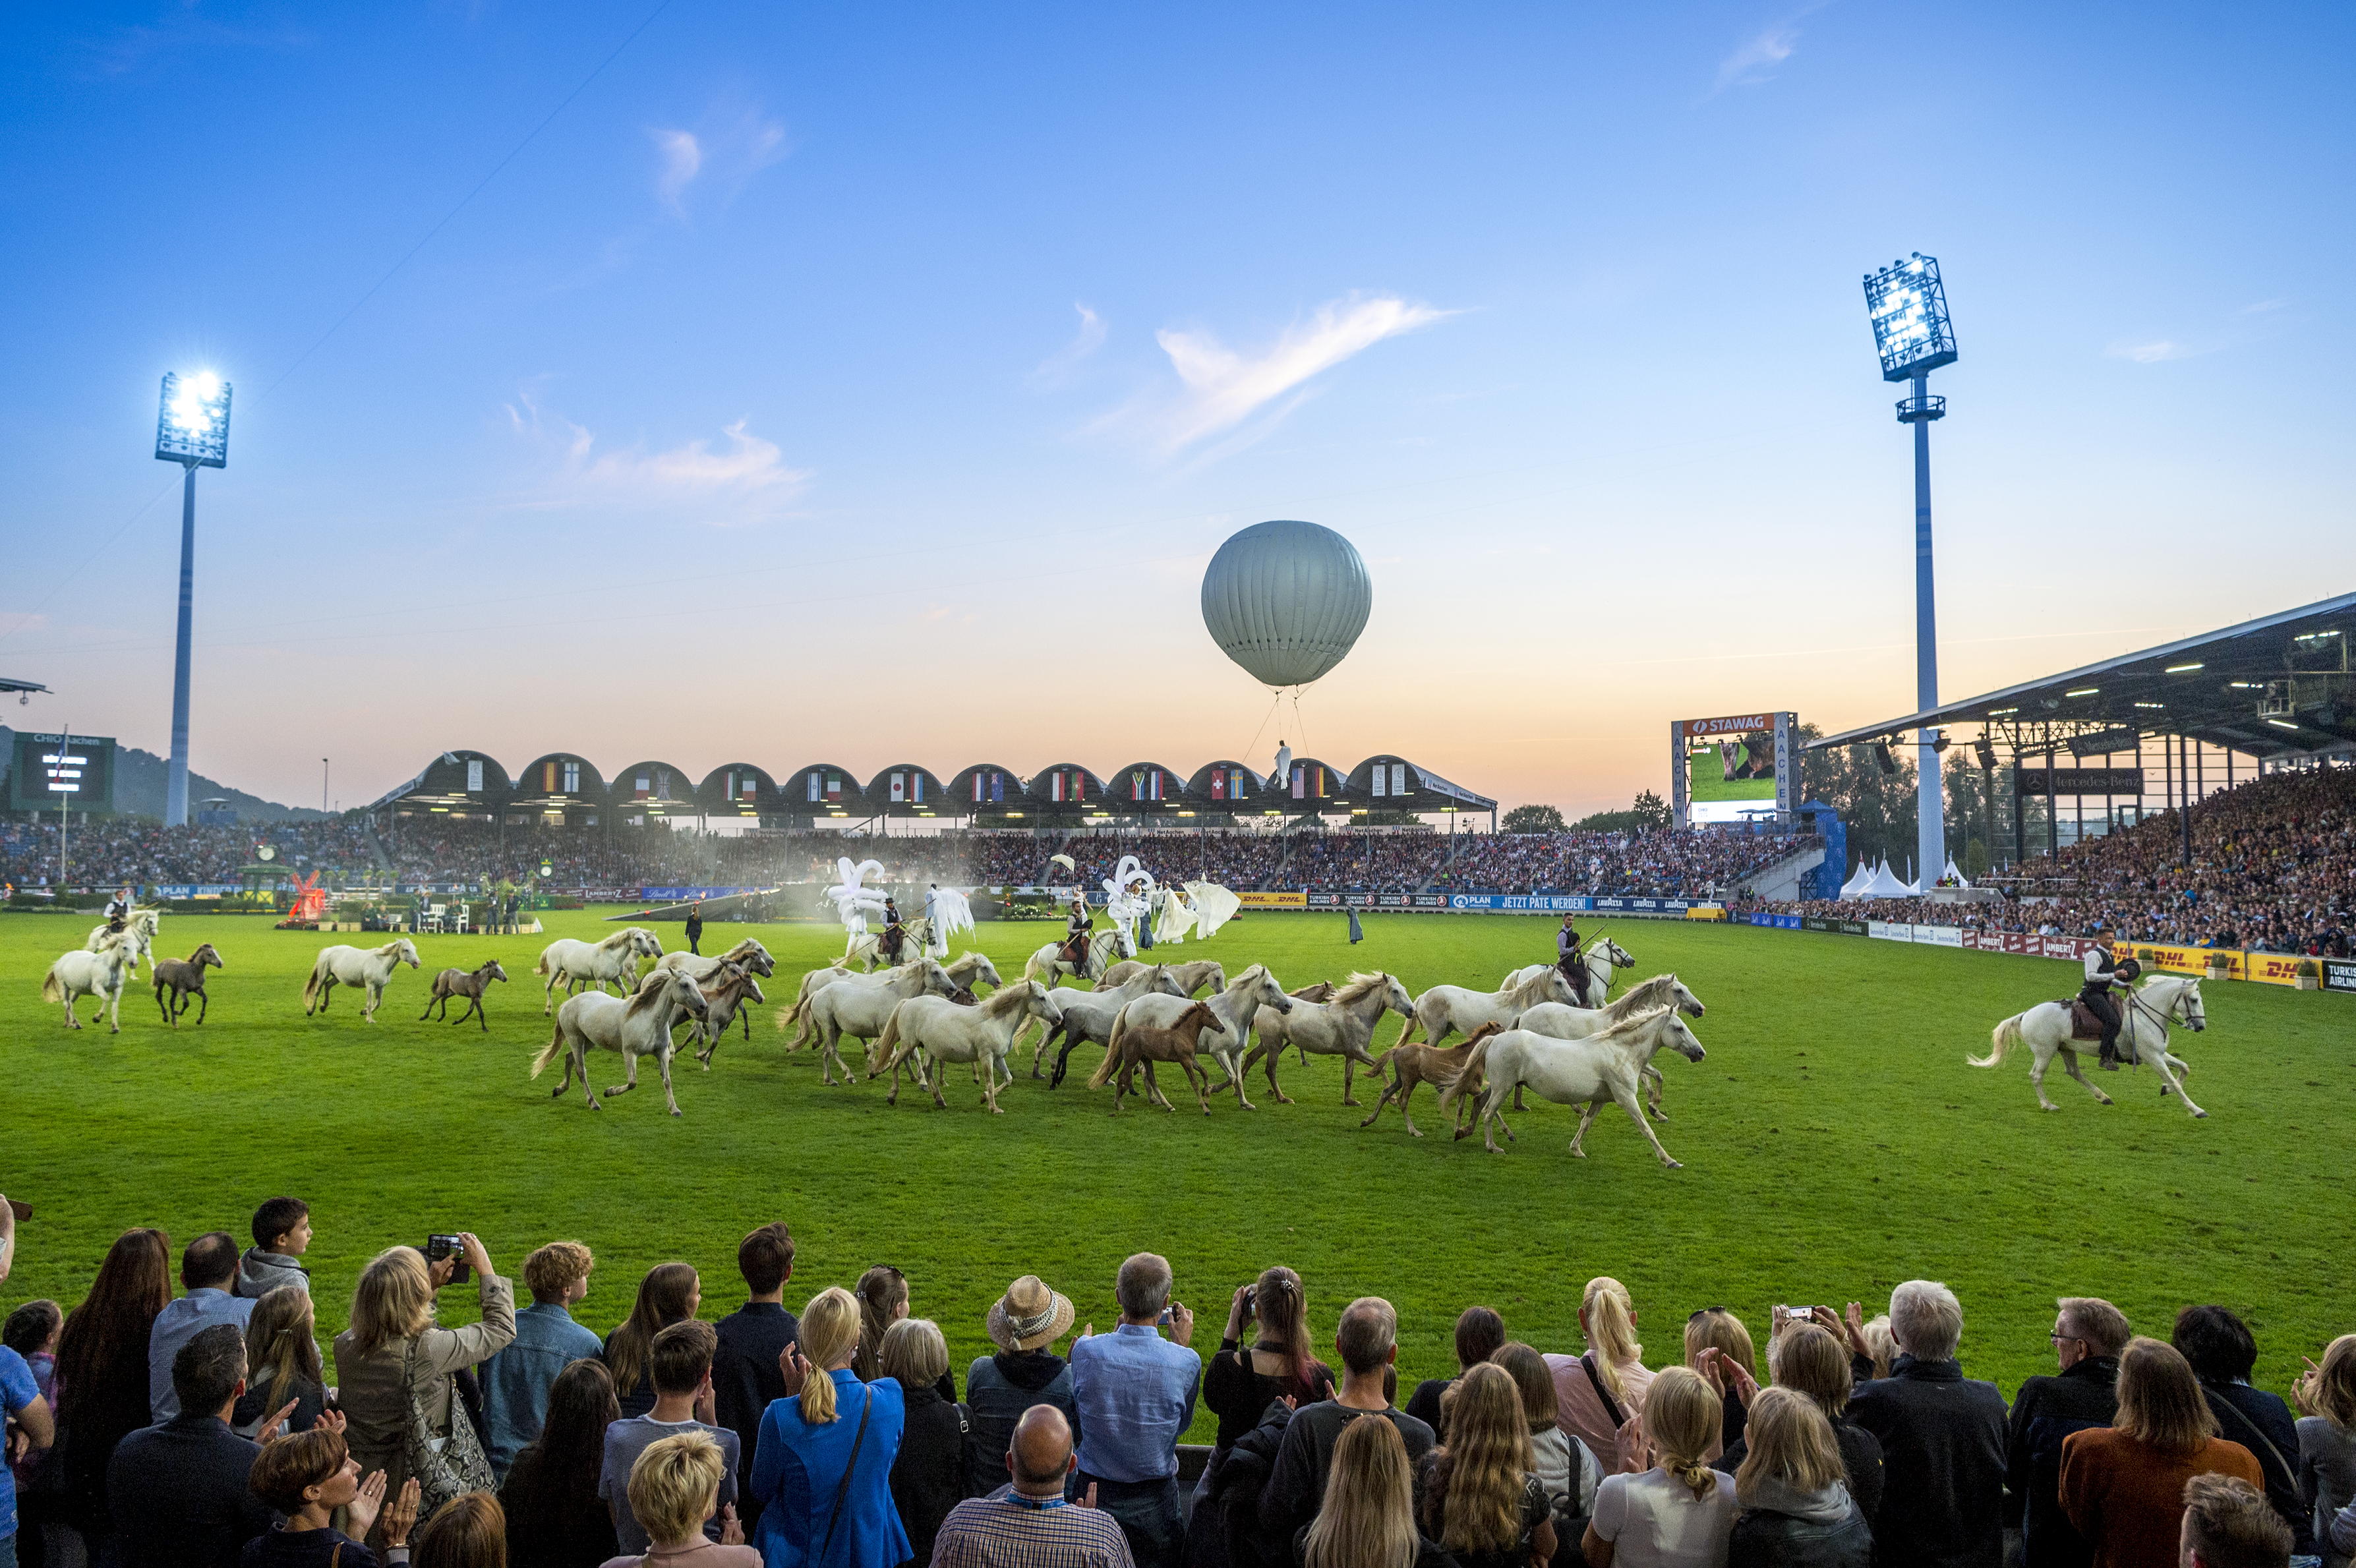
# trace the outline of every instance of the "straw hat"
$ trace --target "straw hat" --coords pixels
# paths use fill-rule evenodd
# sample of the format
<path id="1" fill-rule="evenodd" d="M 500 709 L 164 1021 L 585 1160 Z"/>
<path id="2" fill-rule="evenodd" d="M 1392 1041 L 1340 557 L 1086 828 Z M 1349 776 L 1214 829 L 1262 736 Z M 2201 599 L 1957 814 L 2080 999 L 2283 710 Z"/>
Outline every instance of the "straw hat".
<path id="1" fill-rule="evenodd" d="M 992 1341 L 1011 1352 L 1042 1349 L 1069 1330 L 1076 1314 L 1070 1299 L 1053 1291 L 1033 1275 L 1015 1279 L 1001 1300 L 991 1305 L 987 1315 L 987 1331 Z"/>

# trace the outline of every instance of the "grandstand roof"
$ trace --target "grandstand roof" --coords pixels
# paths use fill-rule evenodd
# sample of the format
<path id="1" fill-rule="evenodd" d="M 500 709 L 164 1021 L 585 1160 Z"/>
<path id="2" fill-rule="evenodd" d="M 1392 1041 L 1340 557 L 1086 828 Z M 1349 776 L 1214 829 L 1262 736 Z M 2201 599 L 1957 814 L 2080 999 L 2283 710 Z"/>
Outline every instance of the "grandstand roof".
<path id="1" fill-rule="evenodd" d="M 1903 732 L 1953 723 L 1983 722 L 2026 751 L 2065 745 L 2067 736 L 2114 730 L 2177 736 L 2265 758 L 2308 755 L 2356 748 L 2356 671 L 2349 645 L 2356 636 L 2356 592 L 2329 599 L 1811 741 L 1810 750 L 1898 739 Z"/>

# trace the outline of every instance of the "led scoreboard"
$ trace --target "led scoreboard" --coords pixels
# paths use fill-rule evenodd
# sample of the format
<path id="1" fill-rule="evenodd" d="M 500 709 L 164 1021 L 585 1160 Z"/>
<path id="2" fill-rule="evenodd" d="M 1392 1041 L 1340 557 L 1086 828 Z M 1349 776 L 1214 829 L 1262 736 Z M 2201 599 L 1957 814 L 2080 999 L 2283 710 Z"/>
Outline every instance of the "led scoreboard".
<path id="1" fill-rule="evenodd" d="M 109 814 L 114 810 L 112 793 L 115 755 L 114 738 L 16 731 L 14 735 L 7 802 L 10 810 L 53 812 L 62 807 L 70 811 Z"/>

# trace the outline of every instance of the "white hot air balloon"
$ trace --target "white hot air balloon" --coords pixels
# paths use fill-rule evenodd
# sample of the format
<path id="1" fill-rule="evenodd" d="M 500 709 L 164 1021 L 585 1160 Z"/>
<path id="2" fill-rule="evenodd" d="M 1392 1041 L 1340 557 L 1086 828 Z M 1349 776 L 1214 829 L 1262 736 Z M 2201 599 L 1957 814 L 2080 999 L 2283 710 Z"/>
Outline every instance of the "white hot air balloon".
<path id="1" fill-rule="evenodd" d="M 1366 624 L 1371 607 L 1371 583 L 1362 557 L 1346 539 L 1331 529 L 1301 520 L 1271 520 L 1243 529 L 1224 542 L 1206 569 L 1200 594 L 1205 626 L 1222 651 L 1261 683 L 1274 688 L 1308 685 L 1330 671 L 1349 653 Z"/>

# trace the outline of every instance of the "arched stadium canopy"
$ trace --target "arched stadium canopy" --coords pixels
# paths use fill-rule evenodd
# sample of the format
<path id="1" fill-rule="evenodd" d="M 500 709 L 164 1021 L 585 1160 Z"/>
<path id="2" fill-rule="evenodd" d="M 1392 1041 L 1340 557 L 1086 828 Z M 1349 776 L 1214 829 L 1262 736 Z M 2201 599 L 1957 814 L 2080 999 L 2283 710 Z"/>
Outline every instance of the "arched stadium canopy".
<path id="1" fill-rule="evenodd" d="M 1210 763 L 1194 773 L 1186 786 L 1199 811 L 1229 815 L 1264 810 L 1260 798 L 1269 793 L 1269 780 L 1245 764 L 1229 759 Z"/>
<path id="2" fill-rule="evenodd" d="M 713 770 L 696 788 L 696 801 L 705 816 L 756 817 L 777 809 L 777 787 L 770 773 L 754 764 L 736 763 Z"/>
<path id="3" fill-rule="evenodd" d="M 2309 604 L 1810 741 L 1810 750 L 1912 739 L 1914 731 L 1979 722 L 1996 742 L 2024 752 L 2067 751 L 2095 754 L 2085 741 L 2115 734 L 2114 751 L 2133 752 L 2141 735 L 2177 736 L 2267 760 L 2356 753 L 2356 666 L 2351 663 L 2350 641 L 2356 636 L 2356 592 Z"/>
<path id="4" fill-rule="evenodd" d="M 1137 816 L 1174 816 L 1181 812 L 1193 816 L 1195 807 L 1188 791 L 1186 775 L 1163 764 L 1141 761 L 1107 774 L 1107 805 L 1115 814 Z"/>
<path id="5" fill-rule="evenodd" d="M 399 804 L 435 812 L 464 814 L 495 811 L 502 806 L 512 794 L 512 783 L 504 769 L 487 753 L 468 749 L 441 752 L 411 780 L 381 797 L 375 805 Z"/>
<path id="6" fill-rule="evenodd" d="M 998 763 L 983 763 L 969 766 L 957 773 L 949 782 L 947 792 L 950 805 L 960 814 L 978 816 L 1021 816 L 1024 802 L 1022 776 L 1012 769 Z"/>
<path id="7" fill-rule="evenodd" d="M 898 817 L 928 817 L 956 812 L 945 802 L 949 792 L 931 771 L 915 763 L 898 763 L 879 772 L 868 785 L 865 794 L 872 809 L 882 815 Z"/>
<path id="8" fill-rule="evenodd" d="M 1397 754 L 1378 754 L 1364 761 L 1346 776 L 1346 794 L 1354 807 L 1362 805 L 1371 809 L 1404 810 L 1413 813 L 1494 810 L 1496 801 L 1453 784 Z"/>
<path id="9" fill-rule="evenodd" d="M 1101 779 L 1077 763 L 1059 763 L 1042 770 L 1026 783 L 1025 796 L 1030 810 L 1036 816 L 1061 817 L 1102 814 L 1107 808 L 1106 787 Z"/>
<path id="10" fill-rule="evenodd" d="M 504 805 L 507 808 L 552 812 L 603 806 L 608 797 L 605 783 L 594 766 L 577 753 L 557 752 L 533 760 L 518 775 Z"/>
<path id="11" fill-rule="evenodd" d="M 618 771 L 611 784 L 610 799 L 617 812 L 641 811 L 650 816 L 662 817 L 699 814 L 691 773 L 672 764 L 649 760 Z"/>
<path id="12" fill-rule="evenodd" d="M 818 817 L 865 817 L 872 815 L 864 794 L 851 771 L 836 764 L 818 763 L 798 768 L 781 783 L 781 810 Z"/>

